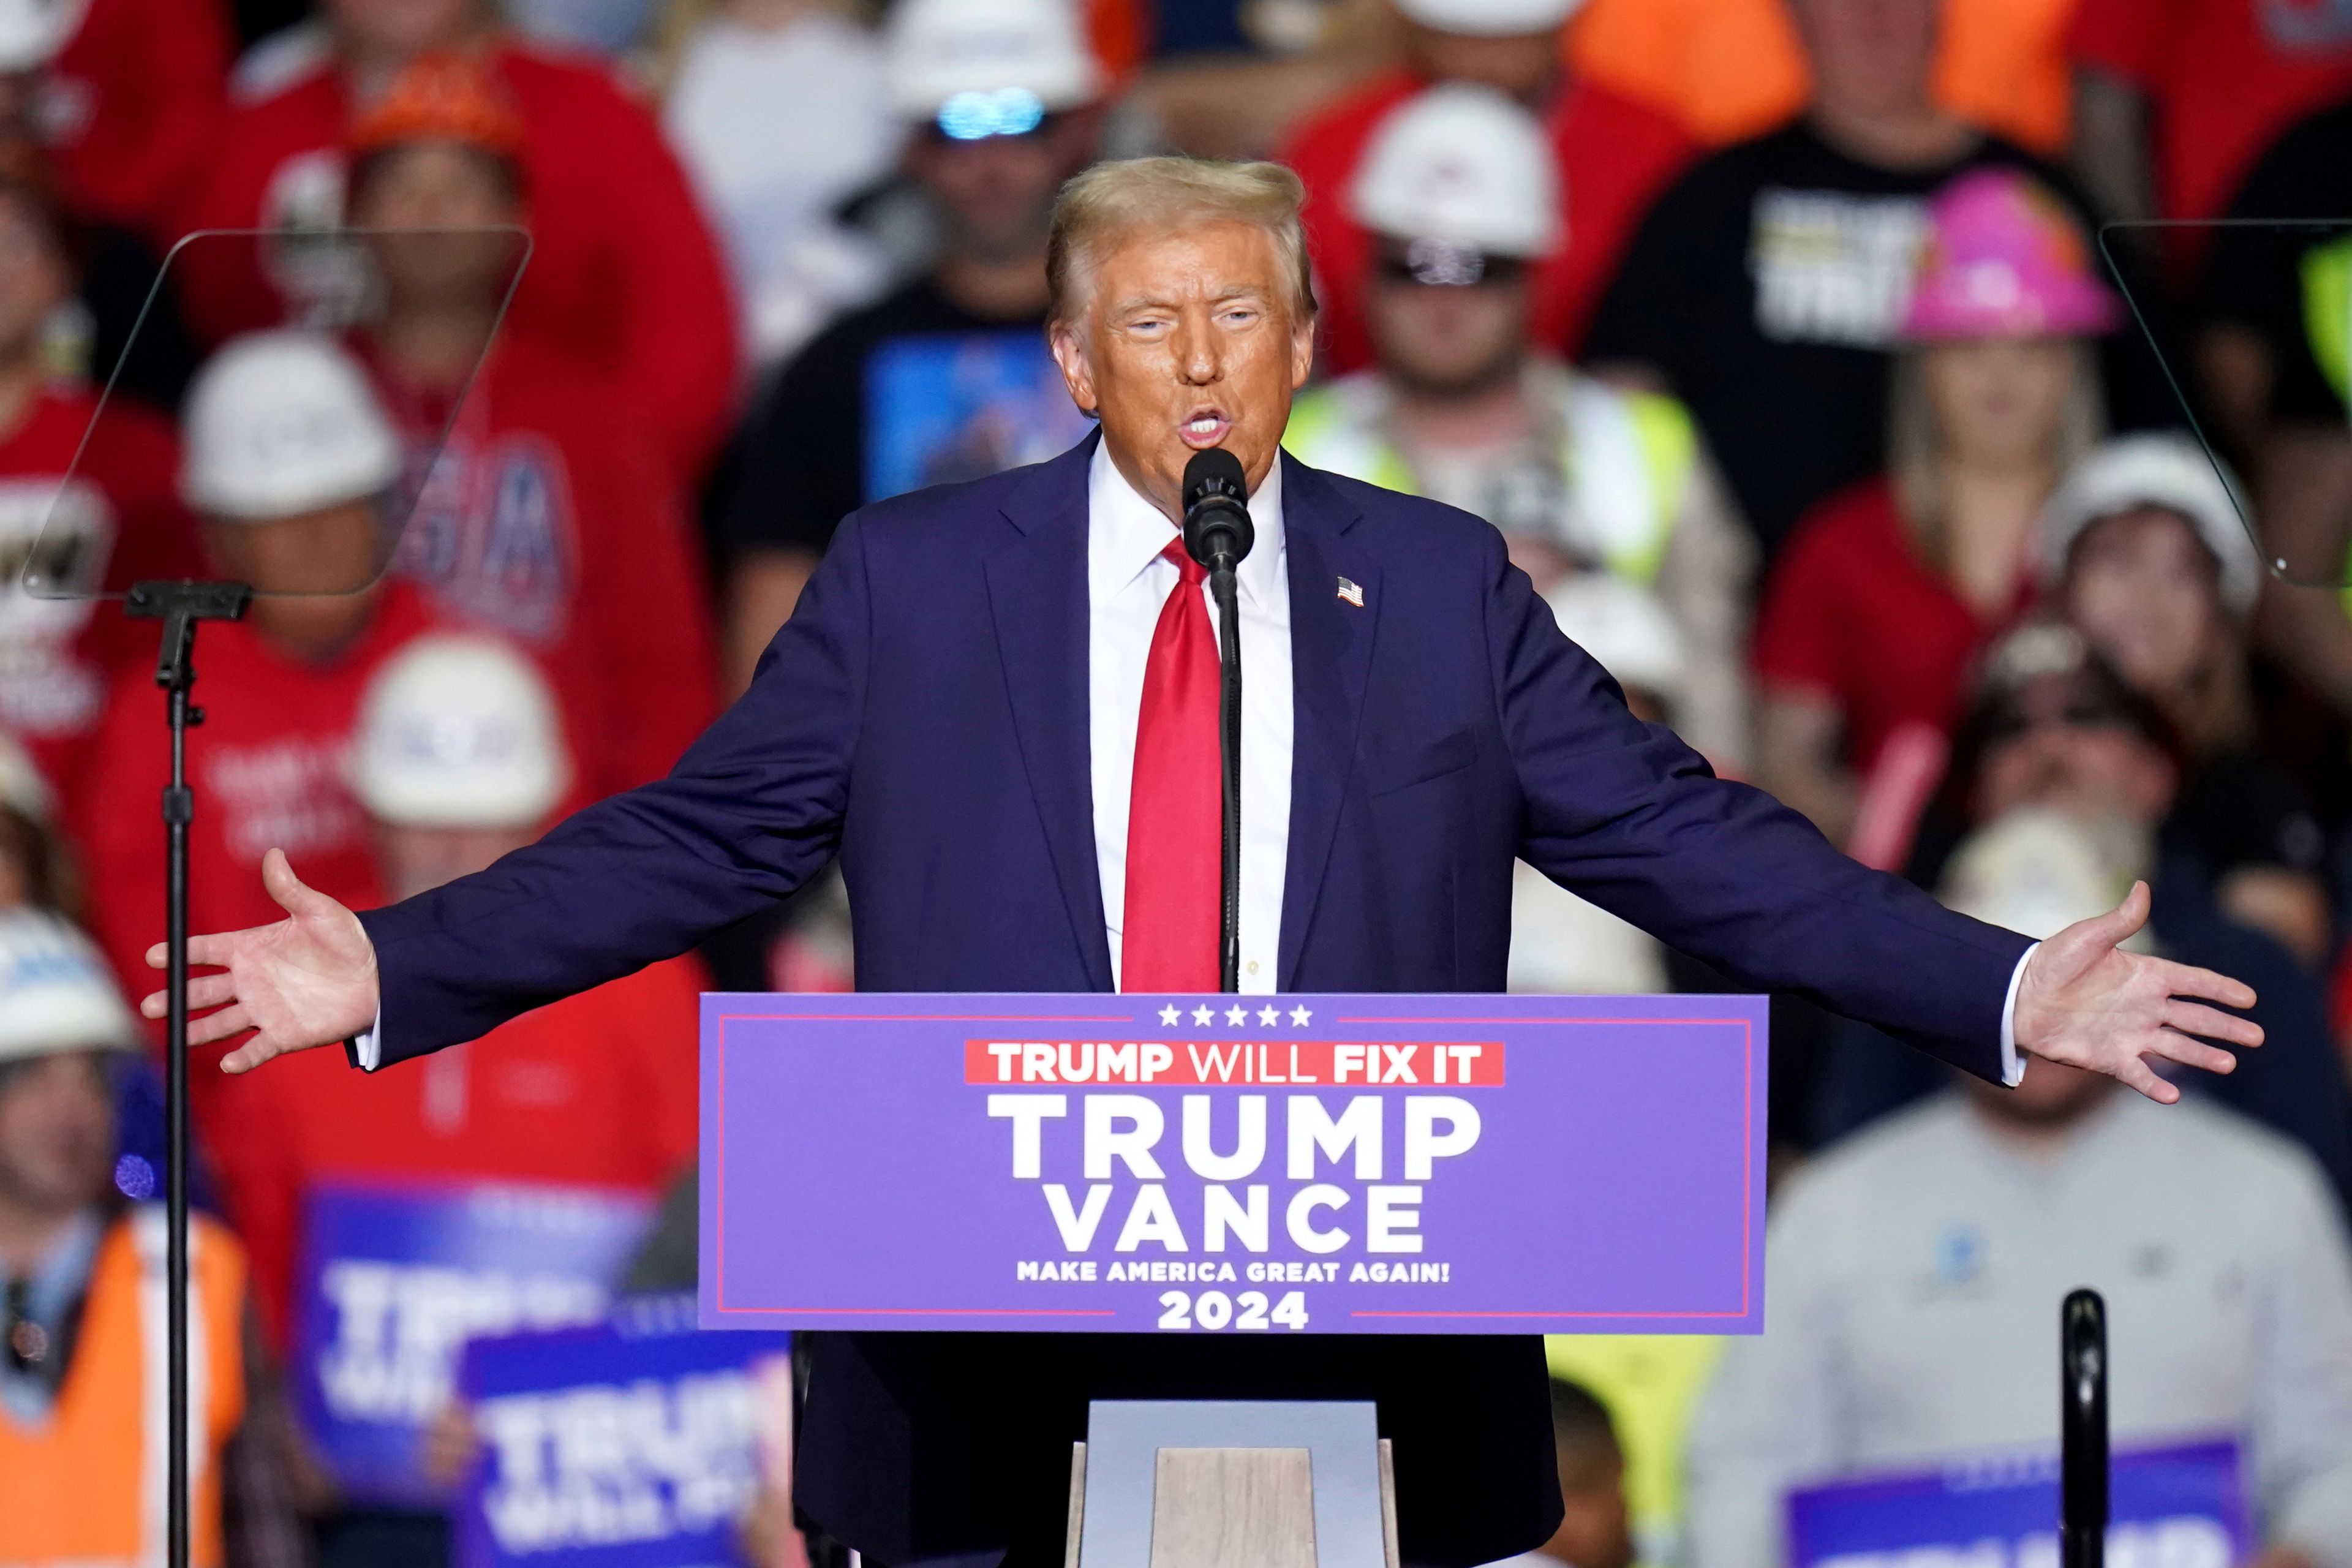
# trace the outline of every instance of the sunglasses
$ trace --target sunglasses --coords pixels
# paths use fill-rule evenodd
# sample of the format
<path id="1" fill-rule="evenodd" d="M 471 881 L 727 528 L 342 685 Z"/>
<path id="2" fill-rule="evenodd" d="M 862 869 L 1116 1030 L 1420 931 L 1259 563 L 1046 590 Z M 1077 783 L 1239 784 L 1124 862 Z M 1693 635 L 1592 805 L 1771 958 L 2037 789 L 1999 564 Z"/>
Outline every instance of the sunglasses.
<path id="1" fill-rule="evenodd" d="M 1516 282 L 1526 273 L 1526 260 L 1434 240 L 1415 240 L 1404 245 L 1383 247 L 1377 259 L 1378 277 L 1387 282 L 1402 286 L 1439 288 L 1498 287 Z"/>
<path id="2" fill-rule="evenodd" d="M 933 136 L 948 142 L 969 142 L 997 137 L 1034 135 L 1046 128 L 1053 118 L 1036 94 L 1024 89 L 1010 88 L 991 91 L 969 90 L 955 94 L 940 106 L 927 129 Z"/>

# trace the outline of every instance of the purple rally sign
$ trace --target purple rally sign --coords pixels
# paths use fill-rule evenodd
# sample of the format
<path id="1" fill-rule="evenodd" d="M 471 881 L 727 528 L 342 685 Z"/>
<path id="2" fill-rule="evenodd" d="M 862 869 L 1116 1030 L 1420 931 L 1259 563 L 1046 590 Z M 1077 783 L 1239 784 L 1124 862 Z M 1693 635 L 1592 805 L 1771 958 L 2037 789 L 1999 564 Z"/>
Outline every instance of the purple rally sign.
<path id="1" fill-rule="evenodd" d="M 1760 996 L 706 995 L 703 1000 L 700 1322 L 709 1328 L 1213 1332 L 1760 1332 L 1767 1008 Z"/>

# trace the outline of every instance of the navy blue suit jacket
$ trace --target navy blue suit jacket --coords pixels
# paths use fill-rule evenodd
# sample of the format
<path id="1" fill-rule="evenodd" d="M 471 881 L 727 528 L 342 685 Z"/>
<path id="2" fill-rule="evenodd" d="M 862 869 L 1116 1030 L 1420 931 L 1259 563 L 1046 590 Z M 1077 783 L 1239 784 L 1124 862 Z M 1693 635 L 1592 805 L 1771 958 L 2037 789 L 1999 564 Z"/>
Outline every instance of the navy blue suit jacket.
<path id="1" fill-rule="evenodd" d="M 364 919 L 382 970 L 385 1062 L 478 1037 L 511 1016 L 676 953 L 794 890 L 838 854 L 849 891 L 860 989 L 928 992 L 1108 990 L 1112 984 L 1091 824 L 1087 579 L 1088 441 L 1046 464 L 877 502 L 849 517 L 749 689 L 663 780 L 591 807 L 487 870 Z M 1608 675 L 1564 637 L 1492 527 L 1463 512 L 1305 468 L 1284 457 L 1297 740 L 1276 984 L 1286 992 L 1503 990 L 1515 857 L 1754 989 L 1798 993 L 1916 1043 L 1970 1072 L 1998 1077 L 2000 1012 L 2025 938 L 1951 913 L 1909 885 L 1846 859 L 1801 818 L 1753 789 L 1718 780 L 1673 733 L 1633 719 Z M 1470 1563 L 1536 1545 L 1558 1513 L 1535 1341 L 1287 1342 L 1273 1360 L 1238 1342 L 1111 1341 L 829 1335 L 812 1380 L 802 1500 L 818 1520 L 888 1563 L 1059 1531 L 1052 1486 L 1036 1514 L 1004 1456 L 1063 1468 L 1089 1391 L 1377 1392 L 1396 1449 L 1405 1556 Z M 1361 608 L 1336 596 L 1341 575 L 1362 586 Z"/>

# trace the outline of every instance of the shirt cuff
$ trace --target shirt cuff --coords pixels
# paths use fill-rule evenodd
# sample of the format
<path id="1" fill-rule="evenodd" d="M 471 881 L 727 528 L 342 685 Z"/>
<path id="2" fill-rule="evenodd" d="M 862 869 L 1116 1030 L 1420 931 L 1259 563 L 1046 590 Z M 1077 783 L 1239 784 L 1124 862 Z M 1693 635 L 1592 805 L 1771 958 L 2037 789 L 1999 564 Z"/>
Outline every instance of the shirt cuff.
<path id="1" fill-rule="evenodd" d="M 2000 1043 L 2002 1079 L 2005 1086 L 2014 1088 L 2021 1082 L 2024 1072 L 2024 1063 L 2015 1039 L 2015 1011 L 2019 988 L 2027 966 L 2041 945 L 2037 941 L 2022 953 L 2012 972 L 2005 997 L 2000 1024 Z"/>
<path id="2" fill-rule="evenodd" d="M 368 1029 L 349 1041 L 351 1063 L 363 1071 L 373 1072 L 381 1066 L 380 1049 L 382 1017 L 382 1009 L 380 1005 L 373 1021 Z M 2004 1045 L 2008 1039 L 2008 1024 L 2004 1019 Z M 2012 980 L 2011 996 L 2013 1004 L 2015 984 Z"/>

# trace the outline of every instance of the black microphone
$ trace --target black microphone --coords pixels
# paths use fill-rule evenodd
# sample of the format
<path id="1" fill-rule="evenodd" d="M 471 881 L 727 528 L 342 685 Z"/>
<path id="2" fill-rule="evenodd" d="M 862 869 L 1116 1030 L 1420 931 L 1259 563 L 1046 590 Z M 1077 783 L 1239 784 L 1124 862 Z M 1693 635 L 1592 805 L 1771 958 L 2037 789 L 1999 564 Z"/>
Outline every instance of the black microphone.
<path id="1" fill-rule="evenodd" d="M 1182 532 L 1187 552 L 1204 568 L 1231 571 L 1250 552 L 1255 533 L 1247 508 L 1246 479 L 1239 459 L 1221 447 L 1198 451 L 1186 464 L 1181 489 L 1184 515 Z"/>

